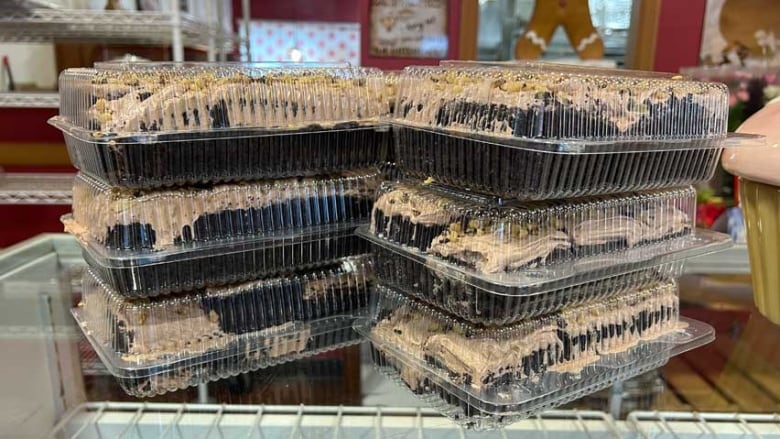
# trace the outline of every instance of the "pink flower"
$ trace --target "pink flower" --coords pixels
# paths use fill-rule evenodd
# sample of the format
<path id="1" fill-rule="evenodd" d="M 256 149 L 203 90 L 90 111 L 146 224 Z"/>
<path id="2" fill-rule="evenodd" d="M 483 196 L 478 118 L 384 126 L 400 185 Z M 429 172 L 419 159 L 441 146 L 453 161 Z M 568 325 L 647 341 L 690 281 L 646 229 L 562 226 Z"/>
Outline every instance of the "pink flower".
<path id="1" fill-rule="evenodd" d="M 737 91 L 736 95 L 739 100 L 745 102 L 749 100 L 749 93 L 745 90 L 741 90 Z"/>
<path id="2" fill-rule="evenodd" d="M 765 76 L 765 80 L 767 84 L 774 84 L 777 80 L 777 75 L 775 74 L 769 74 Z"/>
<path id="3" fill-rule="evenodd" d="M 729 95 L 729 99 L 728 104 L 729 102 L 729 107 L 731 107 L 735 106 L 737 102 L 737 98 L 735 94 L 731 93 Z"/>

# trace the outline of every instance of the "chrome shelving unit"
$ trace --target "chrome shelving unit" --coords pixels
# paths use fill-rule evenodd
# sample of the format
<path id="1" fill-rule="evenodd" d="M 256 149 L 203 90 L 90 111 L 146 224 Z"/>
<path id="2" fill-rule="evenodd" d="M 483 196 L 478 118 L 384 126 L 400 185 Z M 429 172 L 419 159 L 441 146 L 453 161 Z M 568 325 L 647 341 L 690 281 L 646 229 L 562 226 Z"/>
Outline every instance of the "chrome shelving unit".
<path id="1" fill-rule="evenodd" d="M 208 10 L 214 11 L 213 21 L 208 22 L 197 20 L 192 15 L 179 11 L 178 2 L 171 2 L 173 6 L 170 11 L 77 10 L 72 9 L 18 8 L 0 10 L 0 42 L 47 42 L 56 41 L 79 42 L 91 42 L 152 45 L 169 45 L 173 47 L 174 61 L 184 61 L 183 48 L 188 47 L 208 50 L 210 60 L 216 59 L 216 52 L 224 53 L 231 50 L 235 41 L 234 36 L 223 31 L 222 22 L 226 17 L 222 17 L 221 8 L 215 0 L 200 0 L 205 2 Z"/>
<path id="2" fill-rule="evenodd" d="M 711 413 L 671 412 L 664 412 L 653 411 L 649 412 L 633 412 L 627 417 L 626 424 L 636 433 L 635 437 L 646 439 L 656 439 L 666 438 L 677 439 L 710 438 L 750 438 L 754 439 L 771 438 L 780 438 L 780 415 L 776 414 Z"/>
<path id="3" fill-rule="evenodd" d="M 0 93 L 0 108 L 59 108 L 59 94 L 53 92 L 49 93 L 13 92 Z"/>
<path id="4" fill-rule="evenodd" d="M 0 204 L 10 205 L 69 205 L 72 201 L 72 187 L 74 174 L 64 173 L 0 173 Z"/>
<path id="5" fill-rule="evenodd" d="M 427 409 L 414 408 L 295 406 L 217 405 L 202 404 L 196 405 L 156 403 L 85 403 L 67 415 L 47 437 L 82 439 L 115 437 L 150 438 L 285 438 L 336 438 L 340 439 L 361 438 L 459 438 L 482 437 L 513 438 L 620 438 L 621 433 L 611 417 L 601 412 L 589 411 L 552 411 L 511 425 L 502 430 L 482 433 L 468 431 Z"/>
<path id="6" fill-rule="evenodd" d="M 64 417 L 47 437 L 81 439 L 114 437 L 151 438 L 262 438 L 266 439 L 285 438 L 437 438 L 550 438 L 582 439 L 607 438 L 675 439 L 712 438 L 746 438 L 759 439 L 780 437 L 780 416 L 771 414 L 660 412 L 632 412 L 625 421 L 616 421 L 608 415 L 598 411 L 556 410 L 512 424 L 499 431 L 480 432 L 468 431 L 427 409 L 401 408 L 223 405 L 196 405 L 157 403 L 108 403 L 84 403 Z"/>

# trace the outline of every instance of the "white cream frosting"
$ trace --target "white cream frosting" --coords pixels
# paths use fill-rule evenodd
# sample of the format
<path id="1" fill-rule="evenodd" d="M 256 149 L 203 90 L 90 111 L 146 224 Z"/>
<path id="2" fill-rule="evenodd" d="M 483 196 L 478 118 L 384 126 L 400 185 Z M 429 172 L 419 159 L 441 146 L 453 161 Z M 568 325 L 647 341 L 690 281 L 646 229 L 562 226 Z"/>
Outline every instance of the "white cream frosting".
<path id="1" fill-rule="evenodd" d="M 700 107 L 688 113 L 696 118 L 703 135 L 725 135 L 726 90 L 706 83 L 686 81 L 672 78 L 653 78 L 604 75 L 598 72 L 591 75 L 574 75 L 564 72 L 548 71 L 538 73 L 532 70 L 493 68 L 455 70 L 443 68 L 419 69 L 403 79 L 399 88 L 399 107 L 408 110 L 407 114 L 399 113 L 404 124 L 438 127 L 437 115 L 442 108 L 449 113 L 444 127 L 449 131 L 472 133 L 477 132 L 508 137 L 513 136 L 513 128 L 508 121 L 496 122 L 496 115 L 481 110 L 467 111 L 460 107 L 459 103 L 481 105 L 497 104 L 517 109 L 542 108 L 546 101 L 541 98 L 543 92 L 555 96 L 557 101 L 611 120 L 619 130 L 615 133 L 592 133 L 595 137 L 613 135 L 647 137 L 646 133 L 631 131 L 643 117 L 650 114 L 646 102 L 663 105 L 671 96 L 682 97 L 691 96 L 693 103 Z M 659 121 L 657 137 L 666 136 Z"/>
<path id="2" fill-rule="evenodd" d="M 447 225 L 453 220 L 456 213 L 448 208 L 443 198 L 436 198 L 422 194 L 404 187 L 405 188 L 388 191 L 382 194 L 376 199 L 372 213 L 371 229 L 373 233 L 386 232 L 391 227 L 389 222 L 385 231 L 375 230 L 376 225 L 375 221 L 377 212 L 381 212 L 387 221 L 392 221 L 392 216 L 400 216 L 414 224 L 439 225 Z"/>
<path id="3" fill-rule="evenodd" d="M 98 99 L 88 112 L 89 116 L 98 121 L 102 132 L 120 133 L 135 133 L 152 130 L 152 126 L 157 125 L 155 131 L 178 131 L 212 129 L 212 118 L 208 110 L 223 104 L 230 127 L 294 128 L 314 123 L 325 125 L 350 121 L 376 121 L 382 113 L 386 101 L 378 81 L 372 80 L 323 75 L 298 76 L 291 74 L 268 81 L 257 81 L 241 74 L 219 77 L 212 73 L 195 74 L 184 72 L 179 76 L 163 71 L 156 74 L 150 73 L 134 75 L 128 73 L 113 79 L 113 84 L 95 84 L 93 93 Z M 105 90 L 113 88 L 122 91 L 122 96 L 115 99 Z"/>
<path id="4" fill-rule="evenodd" d="M 582 52 L 587 46 L 596 42 L 600 40 L 599 34 L 594 31 L 589 35 L 581 40 L 577 45 L 576 50 L 578 52 Z"/>
<path id="5" fill-rule="evenodd" d="M 780 100 L 767 105 L 749 118 L 737 129 L 737 133 L 767 136 L 765 146 L 758 146 L 754 147 L 742 146 L 725 148 L 722 157 L 722 163 L 725 169 L 733 174 L 752 181 L 780 187 Z"/>
<path id="6" fill-rule="evenodd" d="M 209 188 L 177 188 L 138 192 L 92 185 L 85 180 L 77 179 L 73 189 L 73 224 L 69 225 L 69 230 L 84 240 L 91 240 L 104 244 L 108 230 L 116 225 L 149 224 L 155 232 L 156 241 L 153 249 L 160 249 L 173 244 L 175 239 L 180 237 L 185 226 L 194 227 L 195 221 L 203 215 L 228 210 L 259 208 L 300 198 L 305 199 L 312 196 L 358 195 L 370 199 L 376 186 L 380 180 L 379 174 L 374 171 L 366 171 L 362 176 L 337 178 L 326 180 L 312 178 L 300 179 L 283 179 L 245 183 L 222 184 Z"/>
<path id="7" fill-rule="evenodd" d="M 526 376 L 522 370 L 522 359 L 540 350 L 548 351 L 540 361 L 552 365 L 549 370 L 561 372 L 576 372 L 598 360 L 602 355 L 623 352 L 643 340 L 649 340 L 678 329 L 678 298 L 674 284 L 664 284 L 639 291 L 622 295 L 604 302 L 574 308 L 546 317 L 539 318 L 498 330 L 474 330 L 475 334 L 465 336 L 469 325 L 456 323 L 451 328 L 442 318 L 431 315 L 425 310 L 404 305 L 388 317 L 377 322 L 371 332 L 385 343 L 433 366 L 425 357 L 432 357 L 449 371 L 462 375 L 471 375 L 471 388 L 479 390 L 484 379 L 491 374 L 511 373 L 516 379 L 534 378 L 534 371 Z M 558 330 L 564 331 L 574 338 L 590 334 L 590 344 L 583 352 L 578 344 L 573 346 L 568 360 L 557 356 L 563 352 L 563 343 L 558 334 Z M 644 330 L 642 336 L 629 330 L 632 320 L 642 312 L 663 314 L 663 318 Z M 423 368 L 399 365 L 402 376 L 411 385 L 419 382 Z M 626 326 L 621 335 L 613 334 L 597 342 L 596 333 L 608 325 Z M 457 382 L 464 385 L 462 376 Z M 667 309 L 672 310 L 667 319 Z"/>
<path id="8" fill-rule="evenodd" d="M 434 240 L 428 252 L 446 258 L 452 257 L 473 266 L 478 270 L 485 273 L 497 273 L 525 266 L 537 259 L 546 257 L 558 249 L 566 249 L 570 247 L 569 237 L 564 233 L 557 230 L 552 232 L 529 236 L 523 239 L 505 239 L 497 232 L 481 234 L 460 235 L 455 239 L 450 239 L 448 234 L 441 235 Z"/>
<path id="9" fill-rule="evenodd" d="M 605 244 L 617 240 L 625 240 L 629 248 L 645 241 L 661 239 L 692 227 L 691 220 L 688 215 L 675 207 L 661 208 L 649 209 L 640 213 L 638 218 L 619 215 L 580 222 L 573 228 L 571 233 L 574 244 L 580 246 Z"/>

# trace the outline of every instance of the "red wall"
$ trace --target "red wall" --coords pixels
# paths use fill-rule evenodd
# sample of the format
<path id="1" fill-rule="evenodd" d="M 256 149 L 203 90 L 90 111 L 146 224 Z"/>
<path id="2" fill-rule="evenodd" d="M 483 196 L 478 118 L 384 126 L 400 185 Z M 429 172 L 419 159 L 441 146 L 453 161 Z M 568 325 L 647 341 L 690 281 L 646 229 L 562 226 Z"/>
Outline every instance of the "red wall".
<path id="1" fill-rule="evenodd" d="M 370 0 L 255 0 L 251 0 L 251 17 L 257 19 L 294 20 L 307 21 L 346 22 L 358 22 L 361 26 L 361 65 L 375 67 L 389 70 L 398 70 L 408 65 L 417 64 L 437 64 L 440 59 L 408 58 L 374 57 L 369 55 L 369 20 Z M 448 30 L 449 34 L 448 59 L 458 58 L 461 0 L 449 0 Z M 235 19 L 240 19 L 241 13 L 241 0 L 233 0 L 233 7 Z"/>
<path id="2" fill-rule="evenodd" d="M 698 65 L 704 16 L 706 5 L 706 0 L 662 0 L 657 33 L 654 70 L 668 72 L 679 72 L 680 68 Z"/>

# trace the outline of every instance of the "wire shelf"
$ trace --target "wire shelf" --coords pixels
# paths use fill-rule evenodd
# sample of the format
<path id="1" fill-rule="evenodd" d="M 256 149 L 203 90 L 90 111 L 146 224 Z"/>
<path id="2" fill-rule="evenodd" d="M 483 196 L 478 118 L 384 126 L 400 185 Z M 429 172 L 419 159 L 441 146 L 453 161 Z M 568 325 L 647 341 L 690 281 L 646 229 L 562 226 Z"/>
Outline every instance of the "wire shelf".
<path id="1" fill-rule="evenodd" d="M 166 45 L 173 44 L 174 17 L 171 13 L 151 11 L 46 9 L 0 9 L 0 42 L 48 42 L 55 41 Z M 211 37 L 215 37 L 231 48 L 235 37 L 205 22 L 198 21 L 188 14 L 180 14 L 182 42 L 184 46 L 196 48 L 206 48 Z"/>
<path id="2" fill-rule="evenodd" d="M 747 244 L 735 244 L 734 246 L 726 250 L 690 259 L 685 262 L 685 272 L 689 274 L 750 274 L 750 267 L 747 248 Z"/>
<path id="3" fill-rule="evenodd" d="M 484 433 L 467 432 L 429 409 L 366 407 L 286 406 L 219 405 L 196 405 L 153 403 L 85 403 L 66 416 L 47 437 L 81 439 L 117 437 L 149 438 L 153 437 L 176 438 L 330 438 L 339 439 L 362 438 L 465 438 L 475 436 L 486 437 Z M 513 424 L 500 431 L 488 433 L 488 437 L 559 438 L 617 438 L 621 436 L 612 418 L 602 412 L 582 411 L 550 411 L 539 416 Z"/>
<path id="4" fill-rule="evenodd" d="M 60 174 L 52 173 L 0 173 L 0 204 L 25 205 L 69 205 L 72 201 L 72 187 L 74 175 L 67 173 Z"/>
<path id="5" fill-rule="evenodd" d="M 50 93 L 14 92 L 5 92 L 0 94 L 0 108 L 53 108 L 55 109 L 59 107 L 59 93 Z"/>
<path id="6" fill-rule="evenodd" d="M 780 415 L 776 414 L 711 413 L 683 412 L 666 412 L 652 411 L 650 412 L 634 412 L 628 415 L 626 422 L 630 428 L 636 432 L 636 437 L 647 439 L 663 439 L 723 438 L 750 438 L 754 439 L 769 438 L 780 438 Z"/>

